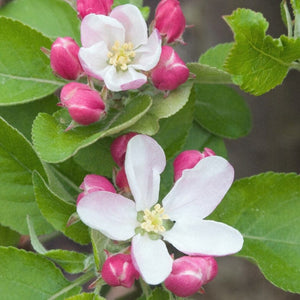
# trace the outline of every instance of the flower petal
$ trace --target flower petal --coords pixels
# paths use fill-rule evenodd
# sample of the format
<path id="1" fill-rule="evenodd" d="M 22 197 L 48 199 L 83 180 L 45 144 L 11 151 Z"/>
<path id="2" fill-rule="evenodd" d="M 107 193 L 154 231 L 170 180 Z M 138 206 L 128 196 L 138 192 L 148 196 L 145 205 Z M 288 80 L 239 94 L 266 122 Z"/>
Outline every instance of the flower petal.
<path id="1" fill-rule="evenodd" d="M 118 194 L 104 191 L 96 191 L 85 196 L 78 202 L 77 211 L 80 218 L 85 224 L 94 229 L 98 230 L 111 239 L 123 241 L 129 239 L 135 234 L 135 229 L 138 225 L 137 220 L 136 221 L 137 215 L 134 202 Z"/>
<path id="2" fill-rule="evenodd" d="M 108 65 L 107 62 L 107 56 L 108 50 L 104 42 L 103 41 L 90 46 L 92 47 L 84 48 L 85 47 L 80 48 L 78 56 L 79 56 L 80 62 L 84 70 L 88 75 L 92 76 L 101 80 L 103 80 L 103 77 L 106 72 L 108 68 L 112 68 L 112 66 Z"/>
<path id="3" fill-rule="evenodd" d="M 104 81 L 108 89 L 115 92 L 130 89 L 134 89 L 138 88 L 143 85 L 147 81 L 147 77 L 143 74 L 134 70 L 134 69 L 130 67 L 129 66 L 127 71 L 117 71 L 115 67 L 111 66 L 109 66 L 106 70 L 105 74 L 103 76 Z"/>
<path id="4" fill-rule="evenodd" d="M 136 69 L 141 70 L 148 71 L 155 67 L 158 63 L 160 58 L 162 48 L 161 47 L 161 38 L 159 33 L 157 29 L 154 29 L 148 40 L 147 44 L 143 45 L 140 47 L 135 51 L 136 55 L 136 56 L 132 65 L 131 66 Z"/>
<path id="5" fill-rule="evenodd" d="M 109 50 L 117 40 L 122 44 L 123 44 L 125 40 L 125 30 L 122 24 L 115 19 L 104 15 L 89 14 L 82 20 L 81 27 L 81 40 L 83 47 L 89 47 L 96 43 L 103 41 L 107 46 Z"/>
<path id="6" fill-rule="evenodd" d="M 128 144 L 125 160 L 125 170 L 130 188 L 136 203 L 137 211 L 143 210 L 152 206 L 158 201 L 160 178 L 160 174 L 163 170 L 165 168 L 166 160 L 163 150 L 154 139 L 144 135 L 137 135 L 130 140 Z"/>
<path id="7" fill-rule="evenodd" d="M 171 272 L 173 260 L 169 254 L 167 248 L 165 244 L 162 240 L 152 240 L 146 235 L 142 236 L 139 234 L 132 238 L 131 250 L 133 262 L 136 268 L 140 273 L 144 280 L 149 284 L 155 285 L 160 283 L 164 281 Z"/>
<path id="8" fill-rule="evenodd" d="M 114 18 L 120 22 L 124 26 L 125 30 L 125 42 L 129 42 L 133 43 L 134 47 L 137 47 L 143 44 L 147 43 L 147 26 L 145 21 L 139 9 L 135 6 L 130 4 L 125 4 L 127 5 L 122 5 L 118 6 L 111 11 L 110 17 Z"/>
<path id="9" fill-rule="evenodd" d="M 181 219 L 177 221 L 170 231 L 168 231 L 163 234 L 164 238 L 180 251 L 192 255 L 222 256 L 232 254 L 240 251 L 243 245 L 243 238 L 240 232 L 232 227 L 222 223 L 206 220 L 201 220 L 194 218 L 187 219 Z"/>
<path id="10" fill-rule="evenodd" d="M 183 216 L 186 218 L 195 217 L 204 218 L 212 212 L 220 202 L 230 187 L 232 183 L 234 175 L 234 171 L 232 167 L 224 158 L 216 156 L 211 156 L 201 160 L 193 169 L 184 170 L 181 178 L 177 181 L 172 189 L 162 202 L 166 212 L 173 221 Z"/>

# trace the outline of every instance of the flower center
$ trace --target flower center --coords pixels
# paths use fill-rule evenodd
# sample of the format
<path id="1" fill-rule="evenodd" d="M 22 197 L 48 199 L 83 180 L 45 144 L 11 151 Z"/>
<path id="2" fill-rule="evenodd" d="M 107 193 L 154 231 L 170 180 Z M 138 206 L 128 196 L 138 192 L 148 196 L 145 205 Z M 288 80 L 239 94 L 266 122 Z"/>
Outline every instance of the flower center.
<path id="1" fill-rule="evenodd" d="M 133 45 L 131 42 L 127 43 L 125 43 L 121 45 L 119 41 L 115 41 L 114 45 L 112 46 L 111 51 L 109 51 L 107 55 L 108 57 L 108 63 L 114 66 L 119 70 L 126 71 L 128 68 L 128 64 L 130 64 L 135 56 L 135 52 L 133 50 Z"/>
<path id="2" fill-rule="evenodd" d="M 166 229 L 164 225 L 164 220 L 169 220 L 169 219 L 168 215 L 164 213 L 164 209 L 160 204 L 156 204 L 152 210 L 151 211 L 148 209 L 144 210 L 144 214 L 143 218 L 144 222 L 141 223 L 141 228 L 148 232 L 161 233 L 166 231 Z"/>

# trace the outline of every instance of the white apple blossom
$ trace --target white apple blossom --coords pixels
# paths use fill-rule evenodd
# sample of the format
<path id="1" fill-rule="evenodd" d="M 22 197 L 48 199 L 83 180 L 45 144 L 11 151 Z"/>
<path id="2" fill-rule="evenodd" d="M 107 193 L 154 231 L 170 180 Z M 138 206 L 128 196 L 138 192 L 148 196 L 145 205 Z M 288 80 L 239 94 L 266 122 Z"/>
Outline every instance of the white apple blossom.
<path id="1" fill-rule="evenodd" d="M 130 4 L 115 7 L 108 16 L 92 14 L 87 15 L 82 21 L 81 26 L 81 38 L 82 46 L 79 52 L 79 58 L 84 71 L 89 75 L 98 79 L 103 80 L 108 89 L 112 91 L 119 91 L 138 88 L 147 82 L 147 76 L 141 72 L 150 70 L 156 66 L 159 60 L 161 52 L 161 38 L 159 33 L 155 28 L 148 39 L 147 27 L 146 23 L 141 13 L 137 7 Z"/>
<path id="2" fill-rule="evenodd" d="M 90 227 L 100 231 L 109 238 L 120 241 L 132 240 L 131 252 L 134 264 L 146 282 L 150 284 L 160 284 L 170 274 L 172 267 L 172 259 L 167 250 L 164 240 L 170 243 L 182 252 L 191 255 L 222 256 L 238 252 L 243 246 L 243 237 L 237 230 L 225 224 L 203 219 L 209 215 L 221 201 L 232 183 L 234 174 L 232 166 L 223 158 L 216 156 L 211 156 L 203 159 L 192 169 L 183 171 L 183 175 L 176 182 L 171 190 L 162 201 L 162 207 L 158 202 L 160 179 L 160 174 L 165 167 L 166 159 L 163 150 L 154 139 L 143 135 L 138 135 L 129 140 L 125 161 L 125 169 L 130 188 L 135 201 L 126 198 L 118 194 L 102 191 L 92 193 L 83 197 L 76 208 L 82 221 Z"/>

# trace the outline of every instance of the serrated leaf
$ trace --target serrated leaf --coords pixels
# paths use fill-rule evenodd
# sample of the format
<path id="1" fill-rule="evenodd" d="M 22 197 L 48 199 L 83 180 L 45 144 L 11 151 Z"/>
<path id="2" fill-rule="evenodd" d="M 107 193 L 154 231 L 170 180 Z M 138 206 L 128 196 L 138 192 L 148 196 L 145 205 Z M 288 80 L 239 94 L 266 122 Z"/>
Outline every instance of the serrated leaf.
<path id="1" fill-rule="evenodd" d="M 68 4 L 61 0 L 14 0 L 0 9 L 0 15 L 2 15 L 19 21 L 39 31 L 45 35 L 53 39 L 57 37 L 63 37 L 68 36 L 74 38 L 80 43 L 80 35 L 79 31 L 80 23 L 75 10 Z"/>
<path id="2" fill-rule="evenodd" d="M 199 59 L 199 63 L 202 64 L 209 65 L 209 66 L 217 68 L 217 69 L 225 71 L 223 66 L 230 51 L 233 45 L 233 43 L 223 43 L 211 48 L 201 55 Z"/>
<path id="3" fill-rule="evenodd" d="M 75 162 L 76 162 L 89 173 L 97 174 L 111 178 L 113 169 L 116 165 L 112 158 L 110 150 L 110 146 L 114 138 L 108 137 L 100 140 L 93 144 L 88 147 L 81 149 L 73 158 Z"/>
<path id="4" fill-rule="evenodd" d="M 222 137 L 235 139 L 246 135 L 250 132 L 251 126 L 251 115 L 249 109 L 244 100 L 235 90 L 230 87 L 222 85 L 202 85 L 196 84 L 194 87 L 196 100 L 195 111 L 195 119 L 199 124 L 210 132 L 214 134 Z"/>
<path id="5" fill-rule="evenodd" d="M 32 299 L 47 300 L 53 295 L 71 284 L 68 280 L 66 280 L 60 270 L 51 262 L 49 260 L 31 252 L 27 252 L 23 250 L 19 250 L 14 248 L 8 248 L 0 247 L 0 254 L 1 258 L 0 263 L 0 294 L 3 299 L 17 300 L 22 299 Z M 55 299 L 63 299 L 68 296 L 76 294 L 80 291 L 81 287 L 74 287 Z"/>
<path id="6" fill-rule="evenodd" d="M 99 296 L 99 295 L 88 293 L 84 293 L 70 297 L 69 297 L 64 300 L 105 300 L 105 298 Z"/>
<path id="7" fill-rule="evenodd" d="M 71 215 L 76 212 L 76 208 L 75 204 L 68 203 L 61 199 L 56 195 L 49 189 L 44 181 L 38 173 L 33 173 L 33 177 L 34 191 L 36 198 L 37 202 L 41 212 L 47 221 L 56 229 L 60 231 L 73 240 L 81 244 L 88 244 L 90 241 L 88 228 L 80 221 L 73 224 L 67 227 L 67 223 Z"/>
<path id="8" fill-rule="evenodd" d="M 14 231 L 7 227 L 1 226 L 0 224 L 0 246 L 16 246 L 18 243 L 20 238 L 20 234 Z"/>
<path id="9" fill-rule="evenodd" d="M 26 221 L 26 216 L 30 215 L 31 219 L 38 230 L 38 234 L 44 234 L 52 231 L 53 229 L 46 221 L 41 214 L 35 200 L 31 180 L 32 172 L 36 170 L 46 177 L 42 164 L 30 144 L 17 130 L 12 127 L 4 120 L 0 117 L 0 153 L 1 167 L 0 180 L 1 184 L 0 193 L 0 221 L 2 225 L 7 226 L 23 235 L 28 233 Z"/>
<path id="10" fill-rule="evenodd" d="M 230 84 L 234 83 L 232 80 L 231 75 L 225 71 L 222 70 L 205 64 L 195 63 L 188 63 L 187 66 L 189 69 L 191 73 L 195 75 L 195 79 L 194 79 L 196 83 L 209 84 Z"/>
<path id="11" fill-rule="evenodd" d="M 239 85 L 244 90 L 255 95 L 260 95 L 267 92 L 276 86 L 281 84 L 287 74 L 292 62 L 300 58 L 300 38 L 296 39 L 282 36 L 278 39 L 274 39 L 266 33 L 268 27 L 268 23 L 261 13 L 256 13 L 248 9 L 238 9 L 230 16 L 225 17 L 225 20 L 234 32 L 235 39 L 235 43 L 230 53 L 225 65 L 226 70 L 233 75 L 234 82 Z"/>
<path id="12" fill-rule="evenodd" d="M 50 48 L 51 44 L 51 40 L 45 37 L 40 33 L 21 23 L 4 17 L 0 17 L 0 38 L 1 42 L 0 47 L 0 55 L 1 59 L 0 68 L 0 105 L 5 105 L 23 103 L 39 99 L 53 93 L 58 88 L 65 83 L 54 76 L 50 67 L 49 58 L 39 49 L 42 47 Z"/>
<path id="13" fill-rule="evenodd" d="M 115 134 L 128 128 L 140 119 L 149 109 L 152 103 L 151 97 L 143 95 L 145 96 L 135 96 L 122 112 L 110 111 L 109 110 L 107 118 L 88 126 L 80 126 L 69 131 L 65 131 L 71 120 L 66 110 L 61 110 L 53 116 L 46 114 L 39 114 L 33 123 L 32 137 L 35 148 L 44 161 L 54 163 L 63 161 L 75 154 L 81 149 L 90 145 L 101 138 Z M 65 120 L 63 124 L 61 118 Z"/>
<path id="14" fill-rule="evenodd" d="M 299 215 L 300 207 L 300 177 L 295 174 L 283 174 L 270 172 L 247 178 L 242 179 L 235 182 L 224 199 L 210 218 L 229 224 L 239 230 L 244 235 L 244 247 L 238 255 L 248 258 L 257 263 L 265 277 L 275 285 L 284 290 L 296 293 L 300 293 L 300 219 Z"/>
<path id="15" fill-rule="evenodd" d="M 37 101 L 26 103 L 18 105 L 8 106 L 0 106 L 0 115 L 9 123 L 14 127 L 20 131 L 30 142 L 31 138 L 31 134 L 32 124 L 34 120 L 39 112 L 46 112 L 51 114 L 58 110 L 57 99 L 54 95 L 51 95 L 47 97 Z"/>
<path id="16" fill-rule="evenodd" d="M 31 244 L 33 248 L 36 252 L 49 258 L 62 267 L 66 272 L 71 273 L 79 273 L 84 271 L 88 267 L 86 263 L 88 261 L 88 257 L 82 253 L 60 249 L 46 250 L 39 240 L 37 236 L 34 228 L 29 216 L 27 218 L 27 222 L 29 230 Z"/>

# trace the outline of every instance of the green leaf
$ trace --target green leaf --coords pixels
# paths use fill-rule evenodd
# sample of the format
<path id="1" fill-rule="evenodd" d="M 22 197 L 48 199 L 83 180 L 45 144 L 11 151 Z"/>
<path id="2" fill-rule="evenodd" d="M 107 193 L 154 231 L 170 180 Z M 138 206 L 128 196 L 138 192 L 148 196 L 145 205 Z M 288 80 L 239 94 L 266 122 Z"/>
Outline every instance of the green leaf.
<path id="1" fill-rule="evenodd" d="M 113 169 L 116 165 L 112 158 L 110 150 L 110 146 L 114 138 L 107 137 L 100 140 L 93 144 L 88 147 L 81 149 L 74 157 L 74 161 L 76 162 L 83 168 L 90 173 L 97 174 L 111 178 Z"/>
<path id="2" fill-rule="evenodd" d="M 139 120 L 132 126 L 127 129 L 126 131 L 131 132 L 135 132 L 148 135 L 151 136 L 155 134 L 159 131 L 159 121 L 158 117 L 150 113 L 147 113 Z"/>
<path id="3" fill-rule="evenodd" d="M 51 250 L 47 251 L 41 243 L 38 238 L 34 229 L 33 225 L 30 220 L 29 215 L 27 218 L 27 222 L 29 230 L 30 238 L 33 249 L 40 254 L 45 256 L 51 259 L 56 263 L 62 267 L 66 272 L 73 273 L 79 273 L 84 271 L 88 267 L 87 263 L 89 260 L 87 256 L 82 253 L 79 253 L 74 251 L 70 251 L 58 249 Z"/>
<path id="4" fill-rule="evenodd" d="M 282 36 L 278 39 L 274 39 L 266 34 L 268 23 L 261 13 L 256 13 L 248 9 L 238 9 L 230 16 L 224 18 L 233 31 L 235 38 L 235 43 L 230 53 L 225 65 L 225 69 L 233 75 L 234 82 L 239 85 L 244 90 L 255 95 L 260 95 L 267 92 L 278 85 L 281 84 L 287 74 L 292 62 L 300 58 L 300 38 L 296 39 Z"/>
<path id="5" fill-rule="evenodd" d="M 34 190 L 37 202 L 41 212 L 50 224 L 52 224 L 54 228 L 60 231 L 73 240 L 81 244 L 88 244 L 90 241 L 88 229 L 81 221 L 73 224 L 67 227 L 67 223 L 71 215 L 76 212 L 76 208 L 75 204 L 68 203 L 62 200 L 49 189 L 44 181 L 38 173 L 33 173 L 33 178 Z"/>
<path id="6" fill-rule="evenodd" d="M 84 293 L 77 295 L 70 297 L 64 300 L 105 300 L 105 298 L 101 297 L 98 295 L 93 294 L 89 293 Z"/>
<path id="7" fill-rule="evenodd" d="M 183 148 L 186 150 L 196 150 L 203 151 L 205 147 L 212 149 L 216 154 L 225 158 L 227 158 L 227 152 L 225 144 L 222 138 L 219 137 L 212 134 L 203 128 L 196 122 L 194 121 L 185 144 Z"/>
<path id="8" fill-rule="evenodd" d="M 7 227 L 1 226 L 0 224 L 0 246 L 15 246 L 18 244 L 20 237 L 20 235 L 16 232 Z"/>
<path id="9" fill-rule="evenodd" d="M 63 37 L 68 36 L 74 38 L 79 42 L 80 40 L 80 35 L 79 30 L 80 22 L 76 15 L 76 11 L 68 4 L 62 0 L 14 0 L 0 9 L 0 15 L 8 17 L 19 21 L 33 28 L 47 36 L 53 39 L 57 37 Z"/>
<path id="10" fill-rule="evenodd" d="M 164 150 L 167 160 L 171 158 L 178 153 L 181 149 L 185 142 L 190 129 L 192 125 L 193 119 L 195 100 L 194 92 L 189 96 L 189 100 L 182 109 L 175 114 L 168 118 L 160 120 L 160 129 L 158 133 L 153 137 L 160 145 Z"/>
<path id="11" fill-rule="evenodd" d="M 86 147 L 95 142 L 101 138 L 115 134 L 126 129 L 132 125 L 144 115 L 149 109 L 152 103 L 151 97 L 143 95 L 145 96 L 137 96 L 131 100 L 121 112 L 109 111 L 106 118 L 88 126 L 80 126 L 67 131 L 65 131 L 71 120 L 66 110 L 61 110 L 53 116 L 42 113 L 38 115 L 33 124 L 32 137 L 35 148 L 44 161 L 53 163 L 63 161 L 75 154 L 82 148 Z"/>
<path id="12" fill-rule="evenodd" d="M 1 59 L 0 68 L 0 105 L 16 104 L 35 100 L 51 94 L 58 88 L 65 83 L 54 76 L 50 67 L 49 58 L 39 49 L 42 47 L 50 48 L 51 44 L 51 40 L 45 37 L 40 33 L 16 21 L 2 17 L 0 17 L 0 38 L 1 42 L 0 49 L 0 55 Z"/>
<path id="13" fill-rule="evenodd" d="M 147 300 L 169 300 L 173 298 L 170 298 L 170 294 L 166 291 L 161 288 L 155 288 L 152 292 L 150 296 L 147 297 Z"/>
<path id="14" fill-rule="evenodd" d="M 211 48 L 201 55 L 199 59 L 199 63 L 202 64 L 217 68 L 217 69 L 225 71 L 223 66 L 230 51 L 233 45 L 233 43 L 223 43 Z"/>
<path id="15" fill-rule="evenodd" d="M 251 115 L 249 109 L 244 100 L 233 88 L 222 85 L 204 85 L 196 84 L 194 87 L 196 100 L 195 119 L 204 128 L 216 135 L 227 138 L 238 138 L 246 135 L 250 132 L 251 126 Z"/>
<path id="16" fill-rule="evenodd" d="M 0 106 L 0 115 L 8 122 L 14 127 L 20 131 L 30 142 L 31 139 L 31 134 L 32 124 L 34 120 L 39 112 L 46 112 L 51 114 L 58 110 L 57 99 L 53 94 L 47 97 L 36 101 L 18 105 L 8 106 Z"/>
<path id="17" fill-rule="evenodd" d="M 244 245 L 242 251 L 238 254 L 256 262 L 266 278 L 274 284 L 284 290 L 296 293 L 300 293 L 300 271 L 299 267 L 300 263 L 300 219 L 299 215 L 300 207 L 300 177 L 293 173 L 287 174 L 274 173 L 271 172 L 248 178 L 245 178 L 235 182 L 226 196 L 213 215 L 208 217 L 231 225 L 240 231 L 244 237 Z"/>
<path id="18" fill-rule="evenodd" d="M 33 170 L 36 170 L 46 177 L 42 164 L 30 144 L 20 133 L 1 118 L 0 119 L 0 153 L 1 167 L 0 180 L 1 184 L 0 195 L 0 216 L 1 224 L 10 228 L 22 234 L 27 234 L 28 232 L 26 221 L 26 216 L 30 215 L 34 225 L 38 230 L 38 234 L 50 233 L 53 229 L 45 220 L 41 214 L 35 201 L 31 179 Z"/>
<path id="19" fill-rule="evenodd" d="M 0 254 L 1 258 L 0 263 L 0 279 L 0 293 L 3 299 L 17 300 L 22 299 L 33 299 L 46 300 L 56 293 L 70 285 L 70 282 L 66 280 L 60 270 L 51 262 L 49 260 L 31 252 L 27 252 L 13 248 L 8 248 L 0 247 Z M 79 293 L 81 287 L 74 287 L 55 299 L 63 299 L 66 297 Z"/>
<path id="20" fill-rule="evenodd" d="M 293 13 L 295 17 L 294 22 L 294 36 L 295 38 L 299 38 L 300 36 L 300 0 L 291 0 L 292 7 L 293 9 Z"/>
<path id="21" fill-rule="evenodd" d="M 233 82 L 230 74 L 225 71 L 222 70 L 215 67 L 204 64 L 196 63 L 188 63 L 187 66 L 189 68 L 190 72 L 194 74 L 195 75 L 195 79 L 194 79 L 196 83 L 209 84 L 232 84 Z"/>

